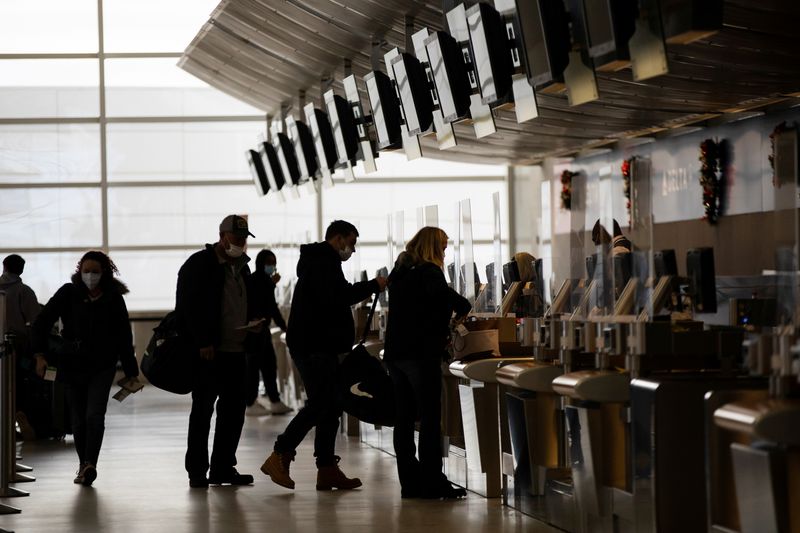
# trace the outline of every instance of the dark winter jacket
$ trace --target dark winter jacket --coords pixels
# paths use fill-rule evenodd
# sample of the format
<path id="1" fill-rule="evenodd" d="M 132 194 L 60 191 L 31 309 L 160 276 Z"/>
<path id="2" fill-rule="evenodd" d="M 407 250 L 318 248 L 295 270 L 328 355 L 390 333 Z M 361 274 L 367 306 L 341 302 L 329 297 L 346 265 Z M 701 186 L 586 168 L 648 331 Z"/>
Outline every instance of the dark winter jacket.
<path id="1" fill-rule="evenodd" d="M 449 336 L 449 322 L 454 312 L 459 316 L 467 315 L 471 307 L 468 301 L 448 286 L 441 268 L 432 263 L 425 262 L 415 265 L 406 253 L 401 253 L 389 278 L 389 310 L 385 346 L 385 356 L 386 360 L 409 359 L 418 359 L 430 357 L 442 358 Z"/>
<path id="2" fill-rule="evenodd" d="M 183 331 L 196 349 L 212 346 L 217 347 L 221 337 L 221 320 L 222 294 L 224 286 L 226 262 L 221 262 L 212 244 L 206 244 L 205 248 L 191 255 L 179 269 L 176 296 L 176 311 Z M 250 274 L 248 266 L 243 265 L 241 272 L 247 287 Z M 247 257 L 243 256 L 246 262 Z"/>
<path id="3" fill-rule="evenodd" d="M 71 282 L 62 286 L 44 307 L 33 324 L 34 353 L 47 353 L 49 363 L 58 365 L 57 380 L 69 383 L 79 382 L 94 373 L 114 367 L 120 360 L 126 376 L 131 377 L 140 374 L 134 354 L 132 334 L 127 308 L 123 298 L 128 289 L 115 278 L 106 283 L 101 296 L 92 302 L 88 290 L 77 274 Z M 60 317 L 63 325 L 61 333 L 63 340 L 61 354 L 48 354 L 48 341 L 52 328 Z"/>
<path id="4" fill-rule="evenodd" d="M 371 294 L 380 291 L 376 280 L 351 284 L 344 277 L 340 256 L 331 245 L 324 241 L 301 246 L 297 270 L 298 280 L 294 289 L 287 333 L 287 345 L 294 356 L 316 352 L 331 353 L 331 354 L 348 352 L 354 343 L 355 329 L 351 306 L 365 299 Z"/>
<path id="5" fill-rule="evenodd" d="M 263 272 L 256 271 L 249 276 L 248 284 L 248 316 L 255 318 L 264 318 L 268 321 L 265 325 L 265 328 L 269 329 L 269 321 L 273 320 L 278 327 L 285 331 L 287 328 L 286 323 L 277 304 L 275 297 L 275 290 L 276 286 L 270 277 Z"/>

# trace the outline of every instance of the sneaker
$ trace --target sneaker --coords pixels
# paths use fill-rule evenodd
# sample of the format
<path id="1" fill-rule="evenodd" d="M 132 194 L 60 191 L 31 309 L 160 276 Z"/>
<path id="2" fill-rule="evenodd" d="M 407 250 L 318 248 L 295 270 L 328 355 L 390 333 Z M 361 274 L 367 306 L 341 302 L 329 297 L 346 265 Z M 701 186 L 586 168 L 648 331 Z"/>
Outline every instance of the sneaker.
<path id="1" fill-rule="evenodd" d="M 94 465 L 87 464 L 84 468 L 80 475 L 83 477 L 82 485 L 87 487 L 92 485 L 92 484 L 97 477 L 97 471 Z"/>
<path id="2" fill-rule="evenodd" d="M 189 478 L 189 484 L 190 488 L 198 488 L 205 489 L 209 487 L 209 482 L 205 475 L 200 476 L 192 477 Z"/>
<path id="3" fill-rule="evenodd" d="M 249 474 L 240 474 L 235 468 L 231 468 L 226 474 L 219 474 L 212 471 L 209 475 L 208 480 L 208 484 L 213 485 L 220 485 L 224 484 L 237 485 L 248 485 L 254 482 L 253 476 Z"/>
<path id="4" fill-rule="evenodd" d="M 78 484 L 82 484 L 84 480 L 83 472 L 84 468 L 84 466 L 81 462 L 78 469 L 76 472 L 76 476 L 73 481 L 73 483 Z"/>
<path id="5" fill-rule="evenodd" d="M 265 416 L 270 414 L 268 410 L 258 402 L 254 402 L 254 403 L 246 408 L 245 413 L 248 416 L 257 416 L 255 417 Z"/>
<path id="6" fill-rule="evenodd" d="M 281 401 L 277 402 L 272 402 L 270 408 L 270 412 L 274 415 L 282 415 L 290 413 L 294 410 L 285 404 Z"/>
<path id="7" fill-rule="evenodd" d="M 335 461 L 334 465 L 318 466 L 318 470 L 316 490 L 330 490 L 334 488 L 348 490 L 354 489 L 363 485 L 359 478 L 347 478 L 338 466 L 340 460 L 340 456 L 334 456 Z"/>
<path id="8" fill-rule="evenodd" d="M 273 451 L 271 455 L 265 460 L 260 469 L 264 474 L 270 476 L 273 482 L 286 488 L 295 489 L 295 483 L 290 476 L 290 463 L 294 460 L 295 452 L 281 453 Z"/>

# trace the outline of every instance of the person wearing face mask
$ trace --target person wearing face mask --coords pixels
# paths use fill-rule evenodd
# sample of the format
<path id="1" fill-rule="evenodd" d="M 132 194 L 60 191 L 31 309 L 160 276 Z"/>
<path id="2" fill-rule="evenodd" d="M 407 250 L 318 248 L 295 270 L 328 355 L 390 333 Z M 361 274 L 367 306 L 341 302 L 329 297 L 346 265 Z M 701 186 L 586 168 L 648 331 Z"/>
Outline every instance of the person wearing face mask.
<path id="1" fill-rule="evenodd" d="M 297 447 L 311 429 L 315 427 L 314 452 L 317 469 L 316 490 L 353 489 L 362 485 L 358 478 L 347 478 L 338 466 L 339 457 L 335 455 L 335 442 L 342 408 L 338 399 L 336 386 L 339 357 L 352 349 L 355 337 L 355 329 L 351 306 L 385 289 L 387 279 L 378 277 L 370 281 L 351 284 L 346 280 L 341 265 L 355 253 L 358 234 L 357 228 L 347 221 L 335 220 L 327 228 L 324 242 L 306 244 L 300 247 L 300 256 L 297 266 L 297 283 L 294 290 L 287 332 L 287 344 L 293 360 L 301 375 L 307 394 L 307 401 L 276 440 L 273 451 L 261 467 L 262 472 L 270 477 L 277 484 L 293 490 L 295 484 L 288 472 Z"/>
<path id="2" fill-rule="evenodd" d="M 176 312 L 184 334 L 197 353 L 185 462 L 191 488 L 201 488 L 223 484 L 240 485 L 251 484 L 254 478 L 248 474 L 240 474 L 236 469 L 236 454 L 244 421 L 246 404 L 245 385 L 246 370 L 245 341 L 248 334 L 248 299 L 249 258 L 244 252 L 249 232 L 247 220 L 239 215 L 227 215 L 219 225 L 219 240 L 190 256 L 179 270 L 176 294 Z M 209 461 L 208 446 L 211 419 L 216 405 L 216 422 L 212 453 Z"/>
<path id="3" fill-rule="evenodd" d="M 271 334 L 269 330 L 269 324 L 272 320 L 285 333 L 287 326 L 276 302 L 274 293 L 277 283 L 281 278 L 277 271 L 277 259 L 273 252 L 265 249 L 260 251 L 256 256 L 254 273 L 249 278 L 248 303 L 250 316 L 266 319 L 262 332 L 249 334 L 247 341 L 247 406 L 246 414 L 251 416 L 278 415 L 289 413 L 293 410 L 281 401 L 277 385 L 277 362 Z M 259 374 L 263 376 L 266 393 L 271 404 L 269 411 L 256 401 L 258 396 Z"/>
<path id="4" fill-rule="evenodd" d="M 97 464 L 104 434 L 104 421 L 110 389 L 114 381 L 117 362 L 121 362 L 125 375 L 131 386 L 137 387 L 139 370 L 134 354 L 132 334 L 127 310 L 123 297 L 129 290 L 116 276 L 118 269 L 105 253 L 98 251 L 89 251 L 81 259 L 69 283 L 62 286 L 48 302 L 37 317 L 32 328 L 37 373 L 44 378 L 48 362 L 57 365 L 56 379 L 65 384 L 76 451 L 79 459 L 79 469 L 73 483 L 91 486 L 97 476 Z M 45 355 L 49 334 L 53 326 L 60 319 L 63 325 L 61 334 L 63 341 L 57 361 L 46 361 Z"/>

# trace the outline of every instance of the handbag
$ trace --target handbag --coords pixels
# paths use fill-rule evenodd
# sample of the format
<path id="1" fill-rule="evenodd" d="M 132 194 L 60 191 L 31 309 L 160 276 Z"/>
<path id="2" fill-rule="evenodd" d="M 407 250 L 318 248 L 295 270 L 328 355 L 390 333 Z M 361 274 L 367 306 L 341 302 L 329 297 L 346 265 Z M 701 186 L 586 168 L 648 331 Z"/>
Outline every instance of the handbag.
<path id="1" fill-rule="evenodd" d="M 165 316 L 156 328 L 143 355 L 140 367 L 142 372 L 151 384 L 163 390 L 178 394 L 187 394 L 192 392 L 196 362 L 199 358 L 196 351 L 180 329 L 179 325 L 180 321 L 176 312 L 172 311 Z"/>
<path id="2" fill-rule="evenodd" d="M 344 358 L 339 367 L 338 378 L 338 387 L 343 410 L 362 421 L 381 426 L 394 426 L 396 412 L 394 390 L 394 385 L 382 361 L 377 357 L 370 354 L 364 345 L 375 310 L 379 298 L 375 297 L 372 304 L 361 340 Z"/>

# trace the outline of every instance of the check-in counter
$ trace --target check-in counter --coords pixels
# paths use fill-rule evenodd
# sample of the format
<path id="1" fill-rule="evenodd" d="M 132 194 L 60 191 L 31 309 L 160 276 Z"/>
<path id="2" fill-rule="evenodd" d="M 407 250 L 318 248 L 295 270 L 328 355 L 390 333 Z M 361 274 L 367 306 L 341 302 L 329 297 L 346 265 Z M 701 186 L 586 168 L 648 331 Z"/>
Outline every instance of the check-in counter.
<path id="1" fill-rule="evenodd" d="M 713 482 L 726 481 L 731 484 L 726 499 L 724 494 L 719 494 L 715 503 L 720 505 L 709 532 L 734 531 L 741 533 L 794 533 L 800 531 L 800 399 L 770 398 L 764 390 L 747 394 L 739 394 L 737 398 L 714 409 L 713 422 L 716 448 L 712 450 L 719 459 L 720 478 L 709 480 Z"/>
<path id="2" fill-rule="evenodd" d="M 496 374 L 497 368 L 502 365 L 531 360 L 523 357 L 491 357 L 483 359 L 454 361 L 449 367 L 449 373 L 459 379 L 458 391 L 463 431 L 465 456 L 462 463 L 458 453 L 450 453 L 448 459 L 448 475 L 453 482 L 481 495 L 492 498 L 502 497 L 501 454 L 501 417 L 505 418 L 504 398 L 501 402 Z"/>
<path id="3" fill-rule="evenodd" d="M 564 373 L 560 365 L 529 360 L 500 367 L 496 372 L 498 380 L 504 390 L 510 446 L 503 443 L 502 458 L 504 481 L 504 503 L 529 515 L 568 531 L 574 530 L 574 504 L 572 496 L 570 472 L 566 455 L 566 437 L 561 398 L 553 391 L 552 384 L 553 380 Z"/>
<path id="4" fill-rule="evenodd" d="M 612 370 L 587 370 L 569 373 L 558 377 L 553 381 L 553 390 L 569 400 L 565 408 L 565 417 L 569 435 L 570 447 L 569 451 L 574 500 L 577 512 L 574 526 L 576 531 L 635 532 L 632 511 L 629 430 L 627 422 L 627 404 L 630 388 L 630 375 Z"/>

